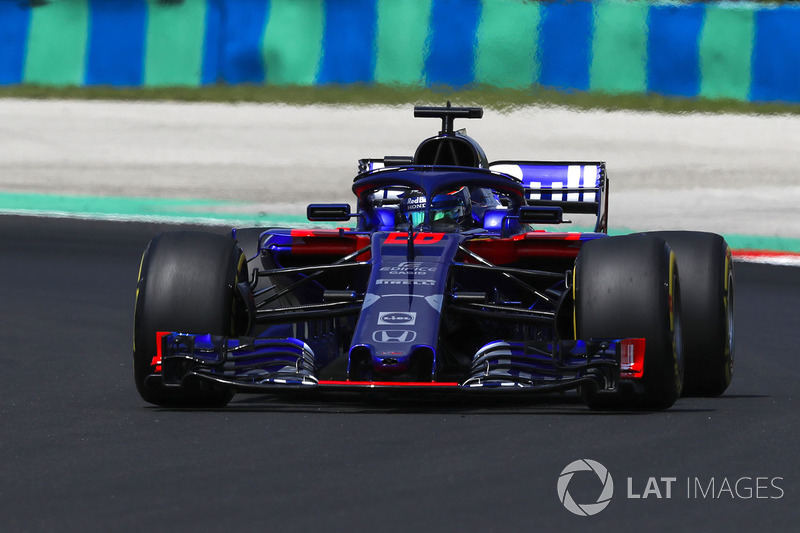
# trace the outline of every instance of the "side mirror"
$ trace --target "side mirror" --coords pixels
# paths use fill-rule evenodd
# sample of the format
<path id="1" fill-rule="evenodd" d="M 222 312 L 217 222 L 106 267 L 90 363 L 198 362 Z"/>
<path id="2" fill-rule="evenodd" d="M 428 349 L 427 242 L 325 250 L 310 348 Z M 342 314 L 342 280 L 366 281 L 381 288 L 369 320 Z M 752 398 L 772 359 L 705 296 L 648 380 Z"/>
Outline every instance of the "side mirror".
<path id="1" fill-rule="evenodd" d="M 349 204 L 310 204 L 307 208 L 307 219 L 310 221 L 348 221 L 351 217 L 351 208 Z"/>
<path id="2" fill-rule="evenodd" d="M 561 224 L 563 221 L 563 211 L 561 207 L 551 206 L 522 206 L 519 211 L 519 222 L 522 224 Z"/>

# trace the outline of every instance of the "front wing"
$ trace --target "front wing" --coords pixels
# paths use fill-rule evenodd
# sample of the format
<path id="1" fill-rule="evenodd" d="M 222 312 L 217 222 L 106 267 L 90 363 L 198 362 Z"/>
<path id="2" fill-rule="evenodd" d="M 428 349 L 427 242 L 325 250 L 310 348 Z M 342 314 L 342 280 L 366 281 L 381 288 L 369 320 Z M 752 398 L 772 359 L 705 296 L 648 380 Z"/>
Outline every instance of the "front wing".
<path id="1" fill-rule="evenodd" d="M 544 341 L 521 343 L 498 341 L 487 344 L 474 355 L 471 366 L 459 379 L 420 381 L 388 381 L 382 378 L 371 381 L 354 381 L 344 372 L 337 376 L 317 367 L 313 351 L 304 341 L 295 338 L 273 339 L 244 337 L 236 338 L 162 331 L 158 336 L 158 352 L 153 361 L 153 373 L 147 378 L 165 387 L 188 387 L 199 382 L 225 387 L 238 392 L 267 393 L 296 390 L 343 391 L 392 390 L 469 393 L 508 392 L 536 394 L 575 389 L 581 386 L 592 386 L 601 391 L 615 392 L 621 380 L 636 380 L 643 376 L 645 349 L 644 339 L 573 340 L 548 342 Z"/>

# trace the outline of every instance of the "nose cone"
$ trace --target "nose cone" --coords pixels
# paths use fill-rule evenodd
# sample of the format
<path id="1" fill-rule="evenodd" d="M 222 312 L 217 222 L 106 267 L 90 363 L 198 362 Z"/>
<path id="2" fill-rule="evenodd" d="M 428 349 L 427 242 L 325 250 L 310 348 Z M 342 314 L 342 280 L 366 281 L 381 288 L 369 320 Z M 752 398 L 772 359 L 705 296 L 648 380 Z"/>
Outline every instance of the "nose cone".
<path id="1" fill-rule="evenodd" d="M 400 381 L 427 381 L 435 379 L 435 353 L 433 348 L 429 346 L 414 345 L 407 353 L 395 352 L 377 352 L 372 355 L 372 365 L 373 375 L 384 379 L 391 378 Z"/>
<path id="2" fill-rule="evenodd" d="M 447 287 L 448 272 L 461 237 L 455 234 L 421 233 L 414 235 L 415 257 L 408 257 L 408 234 L 392 233 L 378 233 L 373 236 L 373 265 L 363 304 L 352 340 L 349 365 L 351 380 L 354 373 L 365 373 L 368 368 L 371 375 L 396 376 L 396 380 L 409 375 L 416 379 L 430 380 L 435 369 L 435 356 L 438 339 L 443 295 Z"/>

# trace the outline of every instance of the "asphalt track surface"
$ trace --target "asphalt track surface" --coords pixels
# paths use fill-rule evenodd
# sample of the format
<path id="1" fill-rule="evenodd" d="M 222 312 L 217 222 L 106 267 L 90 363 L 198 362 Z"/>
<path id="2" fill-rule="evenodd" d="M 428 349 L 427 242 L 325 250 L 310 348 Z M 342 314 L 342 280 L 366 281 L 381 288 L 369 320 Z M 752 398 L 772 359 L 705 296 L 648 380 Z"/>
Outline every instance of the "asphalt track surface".
<path id="1" fill-rule="evenodd" d="M 0 216 L 0 359 L 4 374 L 0 412 L 0 524 L 3 531 L 101 531 L 116 530 L 225 531 L 241 529 L 276 531 L 500 531 L 569 530 L 579 527 L 606 530 L 656 529 L 796 531 L 800 498 L 800 463 L 797 458 L 800 331 L 797 327 L 798 268 L 736 263 L 736 376 L 726 395 L 712 399 L 682 399 L 670 410 L 657 413 L 593 413 L 569 395 L 529 402 L 382 401 L 346 398 L 290 400 L 258 395 L 238 395 L 226 410 L 172 410 L 153 407 L 139 399 L 132 380 L 131 346 L 134 287 L 141 251 L 149 239 L 164 226 Z M 594 517 L 577 517 L 561 506 L 556 489 L 560 472 L 570 463 L 587 457 L 606 466 L 616 486 L 609 506 Z M 594 503 L 601 492 L 599 479 L 583 471 L 568 486 L 577 503 Z"/>

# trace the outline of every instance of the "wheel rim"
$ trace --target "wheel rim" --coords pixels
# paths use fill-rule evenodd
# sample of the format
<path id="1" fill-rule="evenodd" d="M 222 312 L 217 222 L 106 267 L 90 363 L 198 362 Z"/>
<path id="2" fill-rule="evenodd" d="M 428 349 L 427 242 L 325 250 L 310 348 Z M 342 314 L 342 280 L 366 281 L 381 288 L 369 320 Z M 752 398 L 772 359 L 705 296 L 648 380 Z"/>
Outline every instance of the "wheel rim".
<path id="1" fill-rule="evenodd" d="M 726 280 L 726 333 L 726 340 L 725 353 L 728 364 L 726 366 L 727 381 L 729 381 L 733 373 L 734 359 L 734 339 L 735 335 L 734 331 L 734 298 L 733 285 L 734 281 L 733 274 L 733 270 L 730 264 L 730 258 L 727 261 L 728 270 Z"/>
<path id="2" fill-rule="evenodd" d="M 678 274 L 677 271 L 673 274 L 673 331 L 673 337 L 675 356 L 676 359 L 679 391 L 681 390 L 682 386 L 684 371 L 684 355 L 682 325 L 682 321 L 681 300 Z"/>

